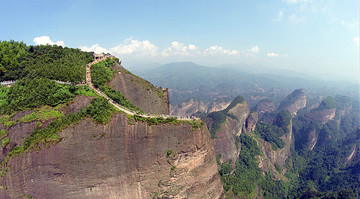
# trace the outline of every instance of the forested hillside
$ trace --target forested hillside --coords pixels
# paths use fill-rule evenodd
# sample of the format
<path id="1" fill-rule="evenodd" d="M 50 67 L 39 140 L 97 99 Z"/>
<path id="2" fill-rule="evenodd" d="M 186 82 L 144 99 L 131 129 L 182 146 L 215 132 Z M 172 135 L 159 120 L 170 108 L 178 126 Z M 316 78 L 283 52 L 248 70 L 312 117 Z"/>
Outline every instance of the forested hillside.
<path id="1" fill-rule="evenodd" d="M 360 194 L 360 123 L 358 101 L 354 101 L 345 96 L 325 97 L 316 108 L 311 104 L 295 112 L 293 116 L 289 111 L 281 108 L 295 105 L 299 99 L 303 99 L 302 95 L 291 94 L 285 98 L 278 109 L 261 117 L 253 132 L 244 132 L 239 136 L 235 136 L 237 147 L 241 147 L 238 159 L 234 162 L 223 162 L 222 154 L 218 154 L 217 159 L 219 166 L 219 172 L 222 177 L 224 188 L 227 193 L 228 198 L 254 198 L 260 196 L 266 198 L 358 198 Z M 213 120 L 211 128 L 218 131 L 227 127 L 222 124 L 225 120 L 226 115 L 219 114 L 223 112 L 214 112 L 206 116 Z M 288 154 L 280 152 L 289 144 L 291 145 Z M 282 158 L 287 158 L 285 162 L 280 162 Z"/>
<path id="2" fill-rule="evenodd" d="M 34 79 L 42 77 L 55 80 L 66 81 L 77 83 L 85 80 L 85 65 L 93 60 L 92 52 L 83 52 L 78 49 L 69 48 L 60 46 L 52 45 L 54 46 L 47 45 L 27 46 L 24 42 L 6 41 L 0 41 L 0 81 L 17 80 L 26 77 Z"/>
<path id="3" fill-rule="evenodd" d="M 223 198 L 223 189 L 217 169 L 214 151 L 209 132 L 201 121 L 188 119 L 184 122 L 173 117 L 164 118 L 158 114 L 166 114 L 170 111 L 167 89 L 157 88 L 145 80 L 134 75 L 121 66 L 117 58 L 108 56 L 93 61 L 92 53 L 82 52 L 78 49 L 64 48 L 60 46 L 26 46 L 23 42 L 1 41 L 0 46 L 0 108 L 0 198 L 117 198 Z M 142 115 L 132 115 L 118 107 L 125 107 Z M 143 111 L 156 116 L 142 117 Z M 85 85 L 85 74 L 88 78 Z"/>

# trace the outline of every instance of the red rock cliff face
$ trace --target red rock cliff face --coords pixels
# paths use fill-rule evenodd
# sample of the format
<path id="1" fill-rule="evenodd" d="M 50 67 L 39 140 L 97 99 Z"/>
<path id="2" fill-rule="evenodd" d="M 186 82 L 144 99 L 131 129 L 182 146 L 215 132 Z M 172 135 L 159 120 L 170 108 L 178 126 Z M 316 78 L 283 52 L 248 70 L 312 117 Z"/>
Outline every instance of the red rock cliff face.
<path id="1" fill-rule="evenodd" d="M 236 104 L 235 106 L 228 110 L 228 114 L 231 114 L 233 117 L 226 116 L 226 121 L 222 124 L 220 129 L 215 135 L 214 142 L 215 154 L 221 154 L 221 159 L 223 162 L 227 162 L 231 159 L 234 165 L 239 156 L 240 146 L 236 146 L 236 137 L 238 136 L 246 130 L 246 121 L 251 113 L 250 112 L 247 104 L 245 100 L 244 102 Z M 251 126 L 255 126 L 257 122 L 253 121 Z"/>
<path id="2" fill-rule="evenodd" d="M 286 97 L 281 103 L 278 109 L 281 110 L 281 109 L 285 109 L 289 111 L 294 118 L 296 116 L 298 111 L 303 108 L 306 107 L 307 102 L 307 98 L 305 94 L 305 90 L 303 89 L 297 89 L 287 96 Z"/>
<path id="3" fill-rule="evenodd" d="M 287 168 L 284 166 L 287 159 L 291 157 L 291 145 L 293 141 L 292 125 L 292 121 L 288 127 L 289 131 L 290 132 L 280 137 L 285 143 L 286 144 L 283 148 L 275 150 L 274 151 L 270 143 L 262 139 L 258 139 L 258 141 L 259 145 L 264 153 L 264 156 L 258 156 L 259 162 L 259 168 L 260 168 L 264 171 L 269 172 L 270 169 L 276 180 L 282 180 L 287 181 L 288 179 L 283 176 L 287 173 Z M 277 171 L 275 165 L 277 164 L 282 168 L 282 172 Z"/>
<path id="4" fill-rule="evenodd" d="M 74 198 L 78 199 L 101 198 L 221 198 L 223 193 L 222 185 L 217 169 L 212 142 L 208 130 L 202 130 L 192 131 L 192 127 L 188 124 L 171 125 L 165 124 L 149 126 L 145 123 L 140 122 L 129 124 L 126 115 L 118 113 L 113 116 L 107 125 L 98 124 L 90 118 L 86 119 L 75 125 L 69 127 L 58 133 L 62 139 L 57 145 L 48 148 L 44 145 L 40 151 L 25 153 L 21 156 L 16 156 L 8 162 L 9 168 L 5 176 L 1 178 L 0 198 L 23 198 L 24 195 L 36 198 Z"/>
<path id="5" fill-rule="evenodd" d="M 114 89 L 122 92 L 126 98 L 132 102 L 135 105 L 147 113 L 156 113 L 169 114 L 169 100 L 168 91 L 160 88 L 155 87 L 147 81 L 139 77 L 132 74 L 120 65 L 117 64 L 112 67 L 116 71 L 114 75 L 112 80 L 107 84 Z"/>

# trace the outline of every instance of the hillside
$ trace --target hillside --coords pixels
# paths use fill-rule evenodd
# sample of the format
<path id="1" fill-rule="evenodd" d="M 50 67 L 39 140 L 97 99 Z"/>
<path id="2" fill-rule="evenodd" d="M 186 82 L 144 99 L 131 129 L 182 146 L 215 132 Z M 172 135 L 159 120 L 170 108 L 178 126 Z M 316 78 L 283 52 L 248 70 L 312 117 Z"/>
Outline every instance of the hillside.
<path id="1" fill-rule="evenodd" d="M 146 70 L 141 67 L 134 67 L 135 73 L 151 82 L 155 85 L 169 88 L 169 94 L 171 101 L 171 105 L 176 108 L 179 112 L 186 112 L 186 107 L 182 110 L 182 103 L 186 102 L 192 99 L 201 103 L 207 104 L 211 104 L 219 98 L 228 98 L 227 102 L 230 103 L 232 99 L 239 95 L 243 96 L 251 108 L 261 100 L 266 99 L 273 100 L 277 107 L 285 96 L 289 94 L 296 89 L 303 88 L 307 91 L 307 97 L 310 99 L 320 96 L 348 95 L 353 99 L 358 98 L 359 94 L 358 85 L 347 84 L 341 82 L 320 80 L 292 72 L 287 72 L 286 75 L 275 74 L 260 69 L 256 66 L 246 65 L 233 65 L 229 64 L 221 67 L 208 66 L 204 66 L 189 62 L 176 62 L 163 65 L 156 65 Z"/>
<path id="2" fill-rule="evenodd" d="M 58 76 L 53 78 L 50 74 L 56 74 L 57 68 L 45 65 L 49 69 L 49 73 L 31 78 L 26 75 L 11 76 L 8 69 L 0 77 L 8 80 L 10 76 L 17 81 L 0 88 L 0 138 L 2 143 L 0 159 L 1 163 L 0 198 L 123 198 L 222 198 L 223 190 L 217 168 L 213 147 L 209 132 L 199 120 L 171 117 L 166 115 L 169 111 L 166 90 L 152 86 L 149 82 L 133 75 L 121 66 L 116 58 L 104 55 L 105 59 L 91 59 L 79 68 L 83 76 L 73 81 L 66 82 Z M 31 49 L 49 49 L 32 55 L 34 60 L 46 54 L 49 65 L 56 63 L 63 58 L 56 55 L 60 48 L 56 46 L 43 46 L 35 47 L 15 42 L 2 42 L 0 44 L 28 50 L 31 55 Z M 24 69 L 17 61 L 1 63 L 4 68 L 17 67 L 21 75 L 23 70 L 30 70 L 33 66 L 30 62 Z M 71 53 L 67 55 L 81 58 L 76 49 L 62 49 Z M 57 65 L 62 70 L 72 70 L 71 65 Z M 12 55 L 26 61 L 28 57 L 16 54 Z M 4 53 L 9 48 L 0 48 L 0 52 Z"/>
<path id="3" fill-rule="evenodd" d="M 356 101 L 352 102 L 348 96 L 325 97 L 317 107 L 313 107 L 313 103 L 308 104 L 303 90 L 296 90 L 286 97 L 277 109 L 273 109 L 274 104 L 269 100 L 263 100 L 261 105 L 255 106 L 254 110 L 260 113 L 253 112 L 249 114 L 248 109 L 240 108 L 232 109 L 236 107 L 248 106 L 241 96 L 235 99 L 230 106 L 222 111 L 210 113 L 205 119 L 214 140 L 219 170 L 227 196 L 237 198 L 253 198 L 257 196 L 267 198 L 305 198 L 310 197 L 329 198 L 357 198 L 359 194 L 359 140 L 359 110 Z M 246 118 L 245 127 L 242 118 Z M 270 110 L 264 114 L 263 110 Z M 259 121 L 256 119 L 259 114 Z M 228 110 L 232 110 L 230 115 Z"/>

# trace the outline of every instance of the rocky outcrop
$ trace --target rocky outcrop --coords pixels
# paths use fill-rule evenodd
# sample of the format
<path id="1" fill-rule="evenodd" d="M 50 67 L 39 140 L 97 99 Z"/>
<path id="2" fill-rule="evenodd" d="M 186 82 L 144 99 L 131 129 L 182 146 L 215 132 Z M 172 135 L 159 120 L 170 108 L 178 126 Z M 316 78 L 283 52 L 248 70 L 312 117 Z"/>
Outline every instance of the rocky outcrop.
<path id="1" fill-rule="evenodd" d="M 171 115 L 187 116 L 190 116 L 195 113 L 199 111 L 201 112 L 205 112 L 206 114 L 208 105 L 205 102 L 191 98 L 191 99 L 187 101 L 182 103 L 178 106 L 171 106 L 171 111 L 170 109 Z"/>
<path id="2" fill-rule="evenodd" d="M 296 115 L 298 111 L 299 110 L 306 107 L 307 99 L 307 98 L 305 94 L 305 90 L 303 89 L 297 89 L 287 96 L 285 98 L 281 103 L 278 109 L 281 110 L 281 109 L 285 109 L 289 111 L 293 117 L 296 116 Z"/>
<path id="3" fill-rule="evenodd" d="M 235 165 L 235 161 L 238 159 L 240 151 L 240 147 L 236 142 L 236 134 L 241 133 L 242 126 L 234 119 L 227 117 L 225 122 L 222 124 L 220 129 L 215 135 L 214 142 L 215 154 L 221 154 L 221 161 L 224 162 L 229 162 L 231 159 L 234 166 Z"/>
<path id="4" fill-rule="evenodd" d="M 276 180 L 282 180 L 287 181 L 287 178 L 283 176 L 287 173 L 287 169 L 285 165 L 288 158 L 291 158 L 291 146 L 293 139 L 292 126 L 292 122 L 291 122 L 288 128 L 290 132 L 280 137 L 284 141 L 286 145 L 282 148 L 281 149 L 273 150 L 273 149 L 270 143 L 265 141 L 261 139 L 258 139 L 259 146 L 260 146 L 265 155 L 266 156 L 258 156 L 259 162 L 259 166 L 262 170 L 267 172 L 271 171 L 274 176 Z M 277 168 L 276 170 L 276 166 L 281 168 L 281 173 Z"/>
<path id="5" fill-rule="evenodd" d="M 276 110 L 276 107 L 274 102 L 268 99 L 264 99 L 259 102 L 258 103 L 252 110 L 257 111 L 259 119 L 260 118 L 264 115 L 264 114 L 268 112 L 272 112 Z"/>
<path id="6" fill-rule="evenodd" d="M 187 124 L 172 125 L 168 124 L 154 125 L 150 126 L 142 122 L 130 124 L 126 115 L 117 112 L 111 119 L 108 124 L 104 125 L 96 123 L 90 118 L 83 120 L 77 124 L 67 127 L 59 133 L 61 140 L 57 145 L 47 147 L 43 145 L 41 150 L 28 152 L 10 159 L 6 175 L 0 179 L 0 198 L 22 198 L 26 196 L 37 198 L 133 198 L 217 198 L 222 197 L 222 186 L 218 172 L 211 139 L 207 129 L 199 129 L 193 132 L 191 125 Z"/>
<path id="7" fill-rule="evenodd" d="M 230 101 L 225 101 L 219 100 L 221 101 L 215 101 L 211 103 L 209 102 L 205 102 L 200 100 L 196 100 L 192 98 L 185 102 L 184 102 L 177 106 L 171 106 L 171 115 L 188 116 L 192 116 L 194 113 L 199 112 L 207 113 L 224 110 L 230 103 Z"/>
<path id="8" fill-rule="evenodd" d="M 240 146 L 237 146 L 236 139 L 240 134 L 246 130 L 246 122 L 249 117 L 250 113 L 248 106 L 245 100 L 242 96 L 237 96 L 225 110 L 221 111 L 221 113 L 225 119 L 221 125 L 219 131 L 215 132 L 214 141 L 215 154 L 221 154 L 221 161 L 226 162 L 232 160 L 233 165 L 234 165 L 239 155 L 240 150 Z M 256 121 L 256 117 L 253 113 L 249 121 L 249 129 L 253 128 L 254 122 Z"/>
<path id="9" fill-rule="evenodd" d="M 336 113 L 336 109 L 334 108 L 330 109 L 325 109 L 319 110 L 321 109 L 315 109 L 306 115 L 309 119 L 312 119 L 318 121 L 323 124 L 324 124 L 331 120 L 335 117 Z"/>
<path id="10" fill-rule="evenodd" d="M 134 75 L 124 68 L 118 64 L 116 64 L 112 67 L 115 71 L 114 75 L 112 79 L 107 85 L 116 90 L 121 91 L 128 100 L 129 100 L 135 105 L 147 113 L 154 113 L 169 114 L 170 112 L 169 102 L 169 98 L 167 89 L 157 88 L 147 81 L 139 77 Z"/>
<path id="11" fill-rule="evenodd" d="M 254 131 L 257 123 L 258 121 L 258 116 L 257 112 L 251 112 L 249 116 L 246 120 L 245 128 L 246 132 L 248 132 L 249 133 Z"/>

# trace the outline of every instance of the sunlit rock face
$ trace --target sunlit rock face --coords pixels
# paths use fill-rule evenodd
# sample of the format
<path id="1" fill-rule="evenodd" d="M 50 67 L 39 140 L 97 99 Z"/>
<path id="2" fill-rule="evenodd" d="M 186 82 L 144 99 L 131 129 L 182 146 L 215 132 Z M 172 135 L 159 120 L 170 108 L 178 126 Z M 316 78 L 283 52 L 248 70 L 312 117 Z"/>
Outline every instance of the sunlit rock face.
<path id="1" fill-rule="evenodd" d="M 297 112 L 301 109 L 306 107 L 307 99 L 307 98 L 305 94 L 305 90 L 303 89 L 297 89 L 287 96 L 285 98 L 281 103 L 278 109 L 281 110 L 281 109 L 285 109 L 289 111 L 293 117 L 296 116 Z"/>
<path id="2" fill-rule="evenodd" d="M 150 126 L 143 122 L 129 123 L 126 115 L 117 112 L 106 125 L 98 124 L 90 118 L 83 120 L 77 124 L 67 127 L 59 133 L 61 140 L 58 144 L 48 146 L 42 145 L 41 150 L 28 152 L 10 159 L 6 175 L 0 179 L 0 198 L 23 198 L 24 195 L 36 198 L 159 198 L 221 198 L 223 193 L 222 185 L 218 172 L 211 138 L 207 128 L 193 130 L 190 124 L 173 125 L 169 124 L 154 125 Z"/>

